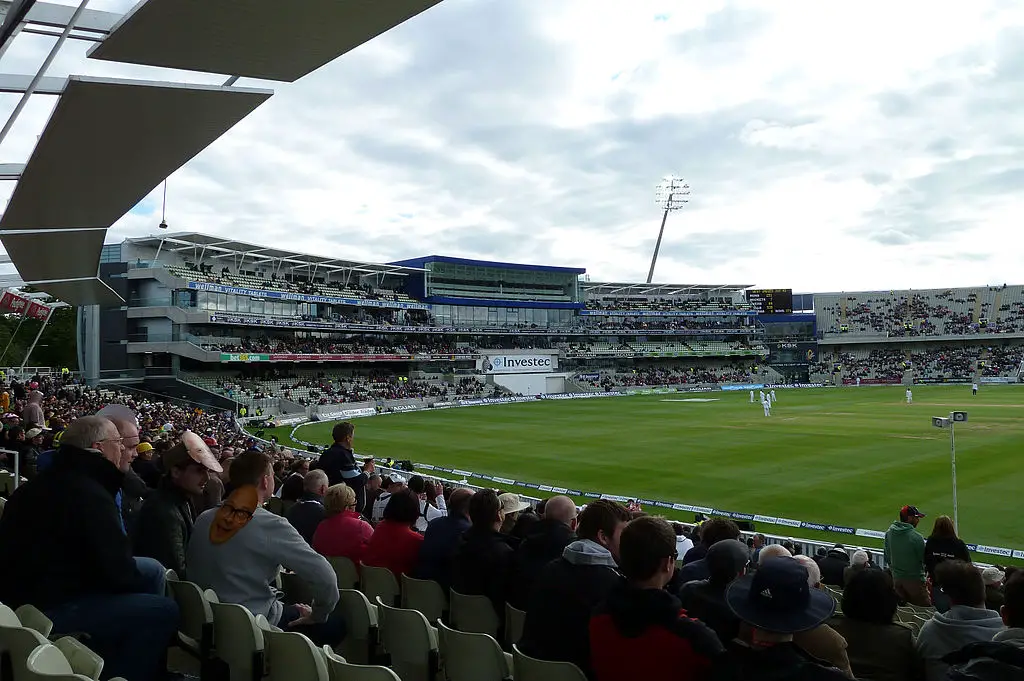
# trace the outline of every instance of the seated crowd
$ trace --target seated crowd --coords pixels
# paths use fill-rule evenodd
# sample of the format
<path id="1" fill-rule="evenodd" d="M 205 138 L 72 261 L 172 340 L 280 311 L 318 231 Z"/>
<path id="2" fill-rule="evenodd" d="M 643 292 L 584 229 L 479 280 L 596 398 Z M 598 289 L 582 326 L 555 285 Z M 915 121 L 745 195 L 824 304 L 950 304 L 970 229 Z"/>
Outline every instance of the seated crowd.
<path id="1" fill-rule="evenodd" d="M 121 676 L 130 681 L 166 678 L 166 654 L 182 618 L 175 601 L 165 595 L 165 568 L 284 630 L 304 633 L 317 645 L 338 646 L 347 635 L 332 557 L 436 582 L 445 590 L 487 598 L 501 624 L 496 639 L 503 642 L 506 607 L 526 611 L 519 647 L 527 656 L 576 664 L 589 679 L 876 679 L 884 681 L 1021 678 L 1024 668 L 1024 575 L 978 570 L 946 517 L 940 517 L 927 540 L 916 531 L 923 514 L 912 506 L 904 506 L 885 537 L 886 571 L 872 566 L 863 550 L 850 555 L 840 545 L 816 557 L 798 555 L 794 545 L 766 544 L 759 534 L 745 542 L 735 522 L 715 517 L 690 529 L 601 498 L 580 509 L 568 496 L 552 496 L 533 507 L 513 493 L 445 486 L 419 476 L 379 475 L 373 461 L 358 462 L 353 451 L 355 426 L 342 422 L 333 429 L 333 443 L 315 463 L 236 435 L 205 436 L 156 423 L 151 414 L 166 409 L 73 400 L 76 405 L 51 460 L 9 497 L 0 520 L 0 601 L 13 608 L 32 603 L 53 621 L 54 635 L 74 634 L 105 659 L 104 677 Z M 139 469 L 146 488 L 141 508 L 126 517 L 119 505 L 129 473 Z M 282 567 L 305 585 L 308 602 L 283 601 L 271 586 Z M 900 600 L 926 608 L 930 616 L 918 634 L 896 621 Z M 61 397 L 43 402 L 67 413 Z M 840 608 L 826 589 L 842 590 Z M 92 416 L 77 411 L 87 403 L 97 408 Z M 193 417 L 197 431 L 208 422 Z"/>

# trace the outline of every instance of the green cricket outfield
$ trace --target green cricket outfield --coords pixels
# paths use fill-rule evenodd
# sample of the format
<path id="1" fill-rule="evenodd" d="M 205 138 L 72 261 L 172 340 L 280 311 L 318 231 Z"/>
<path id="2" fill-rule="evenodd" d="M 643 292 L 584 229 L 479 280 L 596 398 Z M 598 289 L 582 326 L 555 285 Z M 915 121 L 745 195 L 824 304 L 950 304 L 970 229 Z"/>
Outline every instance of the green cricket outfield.
<path id="1" fill-rule="evenodd" d="M 1024 441 L 1024 388 L 984 385 L 975 397 L 968 386 L 914 386 L 914 404 L 906 404 L 903 386 L 835 389 L 776 389 L 777 401 L 770 417 L 765 417 L 760 404 L 750 404 L 748 392 L 681 393 L 580 400 L 558 400 L 393 414 L 356 421 L 356 452 L 438 465 L 520 481 L 819 523 L 885 531 L 902 504 L 914 504 L 929 514 L 920 527 L 927 536 L 934 516 L 953 513 L 949 432 L 932 427 L 931 417 L 963 409 L 970 420 L 955 427 L 961 535 L 967 542 L 1024 550 L 1024 531 L 1018 521 L 1024 472 L 1015 459 Z M 328 445 L 332 423 L 316 423 L 299 428 L 295 438 Z M 815 538 L 839 535 L 758 523 L 759 531 Z M 692 514 L 645 507 L 671 517 L 692 521 Z M 272 431 L 287 445 L 291 427 Z M 875 546 L 878 542 L 859 537 L 848 542 Z M 514 489 L 536 495 L 537 490 Z"/>

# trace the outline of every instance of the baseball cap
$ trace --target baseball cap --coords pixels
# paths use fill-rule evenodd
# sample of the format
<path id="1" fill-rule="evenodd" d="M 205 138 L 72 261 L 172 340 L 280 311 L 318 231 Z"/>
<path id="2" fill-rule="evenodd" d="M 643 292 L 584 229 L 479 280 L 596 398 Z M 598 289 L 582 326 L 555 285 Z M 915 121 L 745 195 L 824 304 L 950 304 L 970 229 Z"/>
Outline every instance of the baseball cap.
<path id="1" fill-rule="evenodd" d="M 788 634 L 810 630 L 823 622 L 833 614 L 835 607 L 835 600 L 825 592 L 809 587 L 807 569 L 793 558 L 780 557 L 767 559 L 753 575 L 740 578 L 733 582 L 727 590 L 726 599 L 731 610 L 738 618 L 756 628 L 775 633 Z"/>
<path id="2" fill-rule="evenodd" d="M 140 454 L 151 451 L 153 451 L 153 447 L 151 443 L 147 442 L 141 442 L 136 448 L 137 453 Z"/>
<path id="3" fill-rule="evenodd" d="M 518 495 L 513 493 L 503 493 L 498 498 L 502 506 L 502 513 L 509 514 L 519 512 L 524 510 L 530 507 L 529 502 L 522 501 Z"/>
<path id="4" fill-rule="evenodd" d="M 920 518 L 926 517 L 926 514 L 922 512 L 915 506 L 910 505 L 906 505 L 901 508 L 900 513 L 901 517 L 909 518 L 913 517 Z"/>
<path id="5" fill-rule="evenodd" d="M 31 439 L 40 435 L 43 433 L 43 428 L 35 427 L 28 430 L 25 434 L 26 439 Z"/>
<path id="6" fill-rule="evenodd" d="M 719 540 L 709 548 L 704 560 L 712 580 L 720 584 L 731 581 L 742 573 L 749 560 L 749 553 L 745 544 L 735 539 Z"/>
<path id="7" fill-rule="evenodd" d="M 191 461 L 200 464 L 210 471 L 220 473 L 224 469 L 200 437 L 191 431 L 185 431 L 180 442 L 163 454 L 163 464 L 165 470 L 181 466 Z"/>

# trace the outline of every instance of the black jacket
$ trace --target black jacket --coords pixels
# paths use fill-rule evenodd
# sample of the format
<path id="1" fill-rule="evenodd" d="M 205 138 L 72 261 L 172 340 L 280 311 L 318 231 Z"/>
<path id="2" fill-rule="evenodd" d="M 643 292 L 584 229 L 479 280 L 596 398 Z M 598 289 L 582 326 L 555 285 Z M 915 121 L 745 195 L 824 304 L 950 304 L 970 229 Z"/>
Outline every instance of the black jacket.
<path id="1" fill-rule="evenodd" d="M 323 452 L 314 468 L 323 470 L 327 474 L 330 485 L 344 483 L 355 491 L 357 499 L 356 509 L 362 509 L 365 504 L 365 484 L 367 480 L 367 475 L 360 471 L 355 459 L 354 451 L 338 443 L 334 443 L 330 448 Z"/>
<path id="2" fill-rule="evenodd" d="M 845 550 L 832 548 L 827 554 L 819 563 L 819 567 L 821 572 L 822 582 L 827 585 L 835 586 L 841 589 L 844 587 L 844 569 L 850 565 L 850 558 Z"/>
<path id="3" fill-rule="evenodd" d="M 505 603 L 507 599 L 512 566 L 513 551 L 505 535 L 492 530 L 481 530 L 471 527 L 463 536 L 452 558 L 452 581 L 451 588 L 462 594 L 487 596 L 491 601 L 500 622 L 504 622 Z"/>
<path id="4" fill-rule="evenodd" d="M 530 597 L 523 633 L 518 647 L 527 655 L 545 660 L 573 662 L 593 679 L 590 658 L 589 623 L 592 613 L 615 585 L 623 581 L 609 555 L 603 563 L 595 559 L 587 562 L 584 555 L 567 550 L 567 556 L 554 561 L 546 566 L 536 580 Z"/>
<path id="5" fill-rule="evenodd" d="M 678 595 L 682 608 L 692 617 L 699 619 L 714 631 L 723 645 L 727 645 L 739 635 L 741 622 L 733 613 L 726 601 L 725 596 L 727 585 L 714 584 L 707 580 L 685 582 Z"/>
<path id="6" fill-rule="evenodd" d="M 316 494 L 304 493 L 296 504 L 290 508 L 286 514 L 286 520 L 294 527 L 310 546 L 312 546 L 313 536 L 319 524 L 325 517 L 325 511 L 322 498 Z"/>
<path id="7" fill-rule="evenodd" d="M 166 568 L 175 570 L 179 579 L 186 580 L 186 551 L 191 535 L 196 514 L 187 494 L 174 484 L 167 476 L 160 480 L 158 488 L 147 497 L 137 515 L 132 534 L 132 542 L 136 556 L 150 557 L 158 561 Z"/>
<path id="8" fill-rule="evenodd" d="M 98 453 L 64 445 L 56 453 L 51 467 L 14 492 L 8 501 L 0 523 L 0 601 L 14 609 L 29 602 L 43 611 L 88 595 L 131 593 L 140 590 L 143 581 L 133 559 L 129 540 L 122 530 L 114 497 L 122 485 L 124 476 L 117 468 Z"/>
<path id="9" fill-rule="evenodd" d="M 576 539 L 575 533 L 562 522 L 546 519 L 542 519 L 534 522 L 529 532 L 517 549 L 514 558 L 513 577 L 508 602 L 518 609 L 525 610 L 529 602 L 529 596 L 536 579 L 547 564 L 562 557 L 565 547 Z"/>
<path id="10" fill-rule="evenodd" d="M 452 557 L 461 540 L 462 535 L 470 528 L 470 521 L 463 515 L 450 515 L 437 518 L 429 522 L 420 550 L 416 569 L 414 573 L 415 578 L 435 581 L 440 584 L 444 592 L 448 593 L 451 586 Z"/>
<path id="11" fill-rule="evenodd" d="M 924 559 L 927 574 L 934 579 L 934 571 L 936 566 L 945 560 L 959 559 L 971 563 L 971 557 L 966 545 L 960 538 L 930 537 L 926 541 Z"/>
<path id="12" fill-rule="evenodd" d="M 1019 681 L 1024 678 L 1024 648 L 1007 642 L 976 642 L 969 644 L 960 650 L 946 655 L 942 660 L 951 666 L 947 677 L 952 681 Z"/>

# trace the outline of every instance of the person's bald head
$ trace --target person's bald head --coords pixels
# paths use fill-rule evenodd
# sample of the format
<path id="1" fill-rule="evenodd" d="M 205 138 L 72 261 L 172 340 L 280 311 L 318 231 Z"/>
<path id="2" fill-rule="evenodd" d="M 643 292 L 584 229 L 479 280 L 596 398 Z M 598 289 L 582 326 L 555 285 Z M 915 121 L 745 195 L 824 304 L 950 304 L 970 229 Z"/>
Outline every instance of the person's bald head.
<path id="1" fill-rule="evenodd" d="M 448 511 L 449 515 L 469 517 L 469 503 L 474 493 L 473 490 L 466 488 L 457 488 L 451 492 L 447 504 Z"/>
<path id="2" fill-rule="evenodd" d="M 577 510 L 574 501 L 566 496 L 556 496 L 547 500 L 545 507 L 545 519 L 550 519 L 565 524 L 574 530 L 576 526 Z"/>

